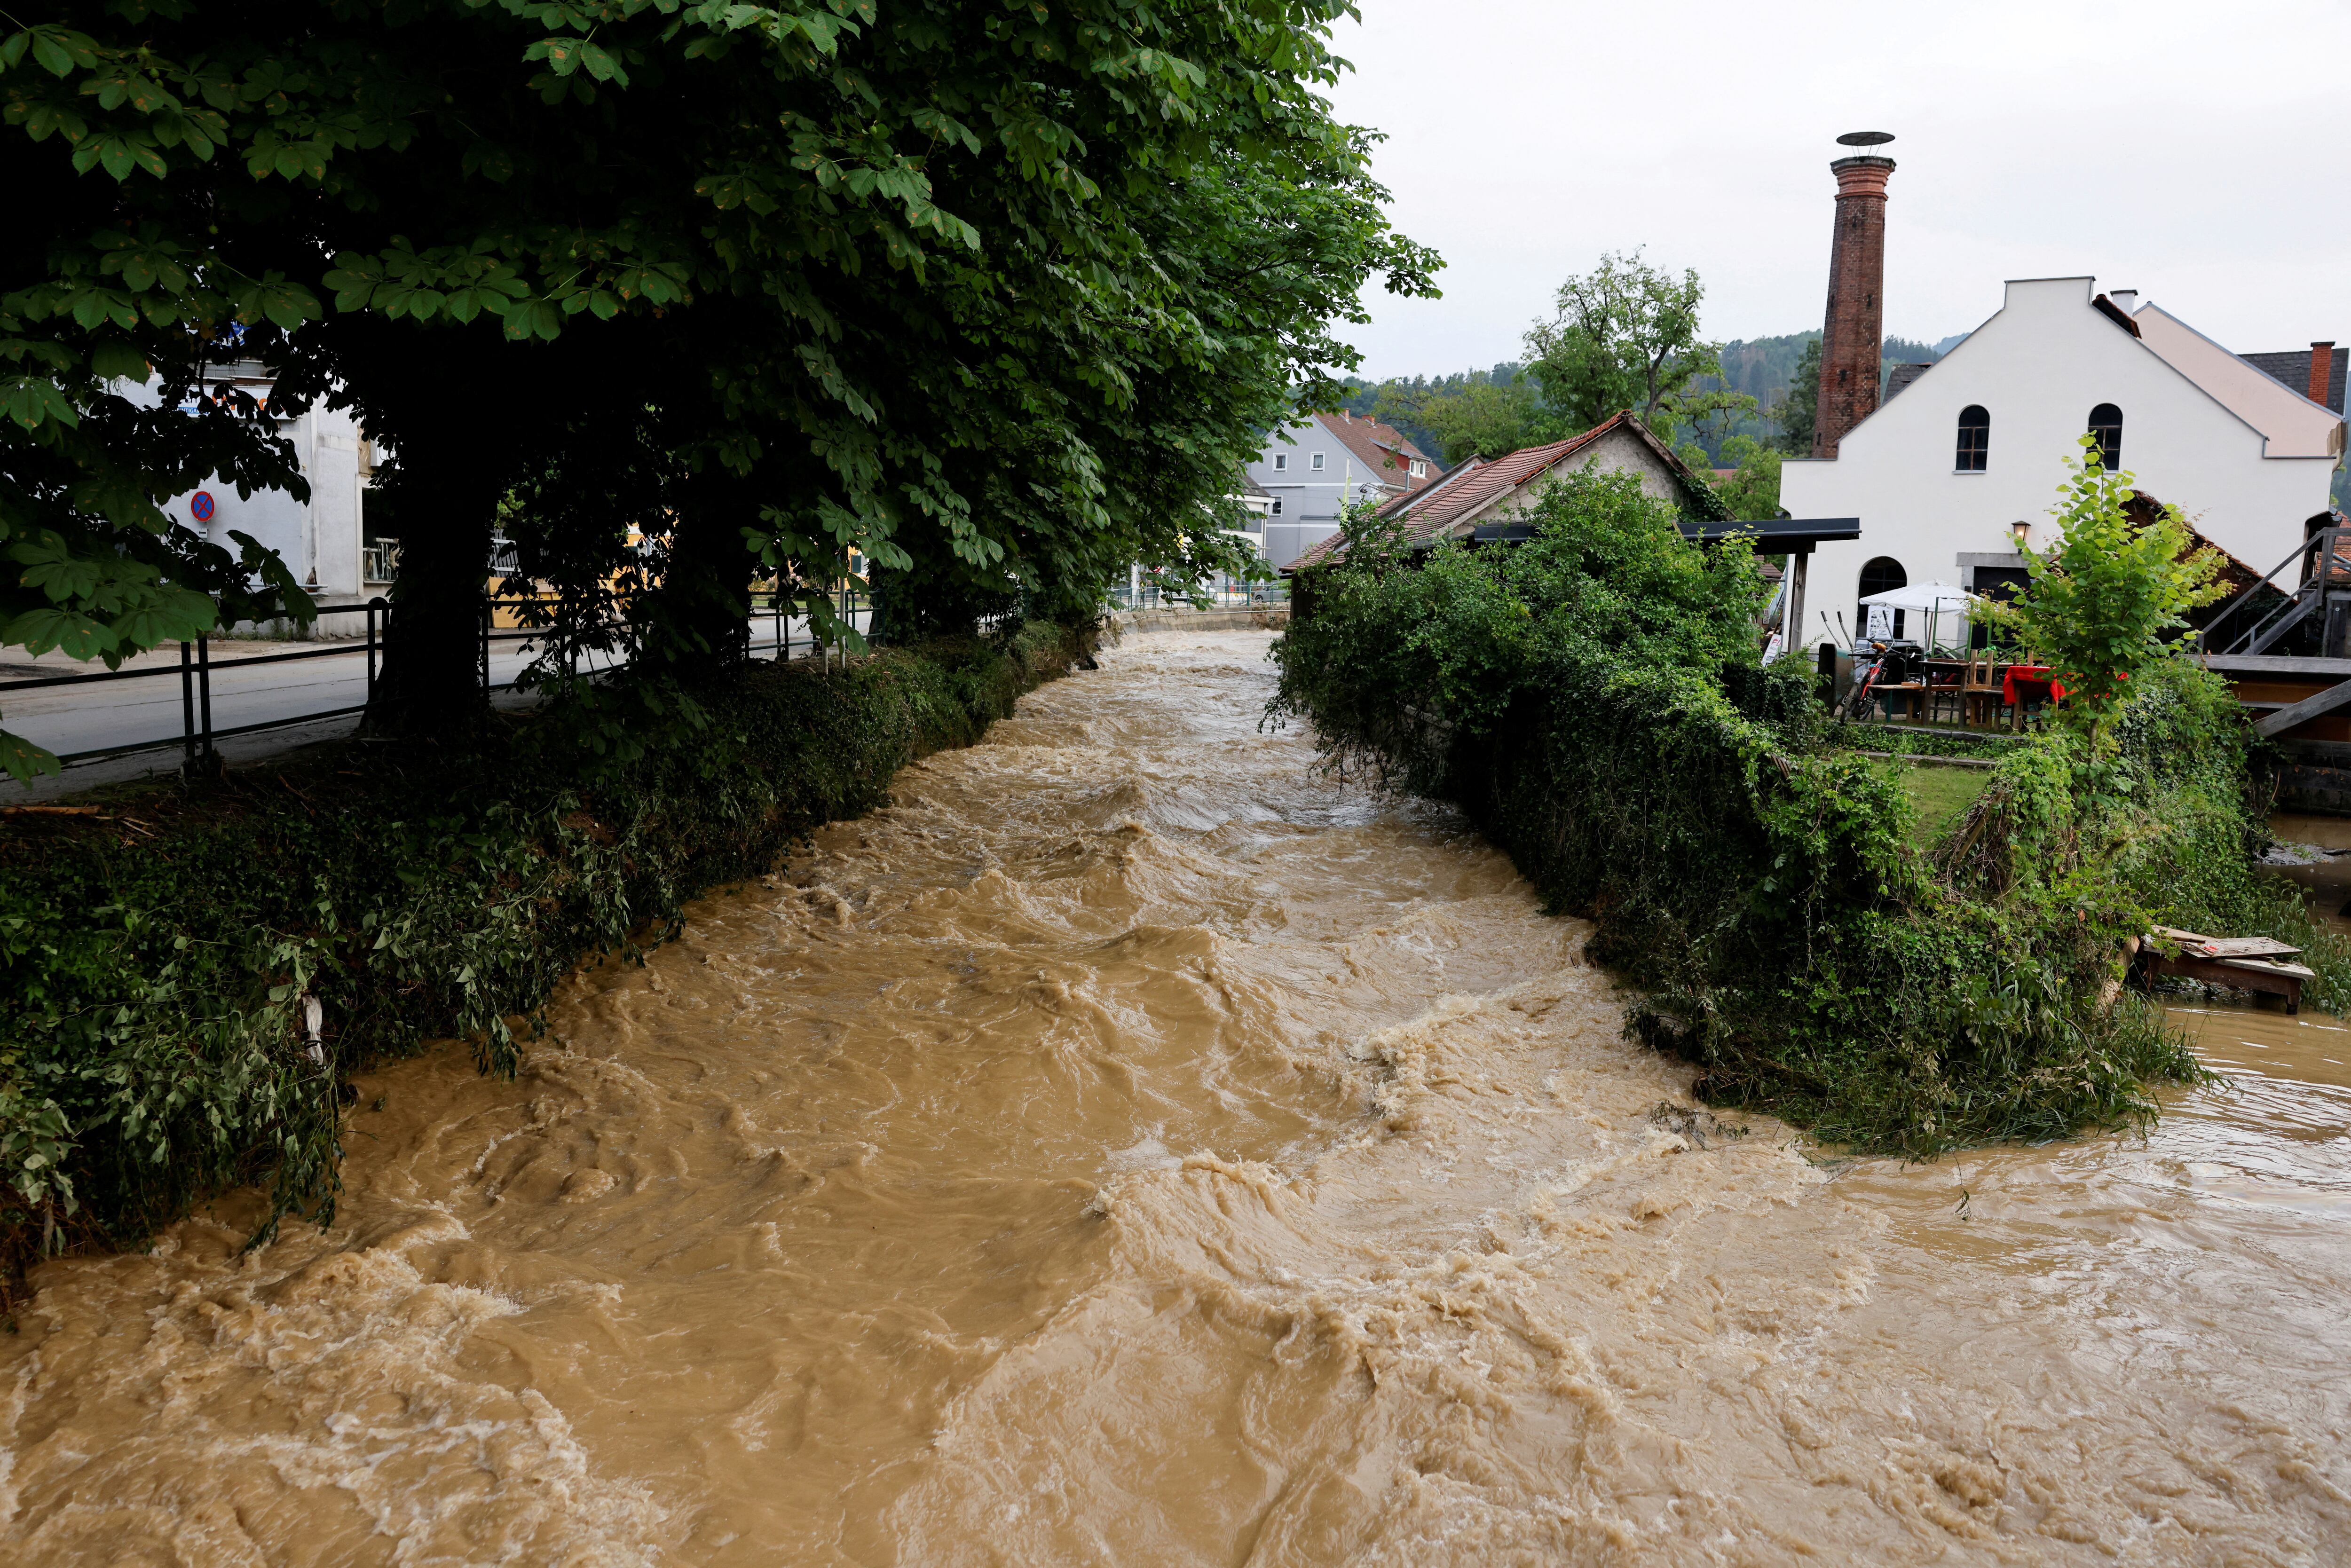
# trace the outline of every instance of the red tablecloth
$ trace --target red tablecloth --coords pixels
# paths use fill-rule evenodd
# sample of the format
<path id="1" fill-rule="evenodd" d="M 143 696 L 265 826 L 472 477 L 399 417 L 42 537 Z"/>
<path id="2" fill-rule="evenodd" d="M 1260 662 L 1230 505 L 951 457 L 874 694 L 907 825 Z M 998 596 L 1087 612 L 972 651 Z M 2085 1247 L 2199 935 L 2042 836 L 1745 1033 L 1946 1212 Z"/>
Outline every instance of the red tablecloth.
<path id="1" fill-rule="evenodd" d="M 2046 684 L 2051 700 L 2062 700 L 2066 695 L 2062 684 L 2053 679 L 2049 666 L 2010 665 L 2003 681 L 2002 693 L 2003 702 L 2012 706 L 2020 702 L 2020 680 L 2036 685 Z"/>

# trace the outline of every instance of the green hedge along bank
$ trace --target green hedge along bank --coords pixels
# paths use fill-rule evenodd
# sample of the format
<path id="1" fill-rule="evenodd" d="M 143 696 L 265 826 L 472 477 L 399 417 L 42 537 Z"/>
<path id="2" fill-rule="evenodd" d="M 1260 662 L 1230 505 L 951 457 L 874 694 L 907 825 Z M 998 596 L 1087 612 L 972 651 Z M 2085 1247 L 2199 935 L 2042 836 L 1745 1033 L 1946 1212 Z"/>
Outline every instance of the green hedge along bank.
<path id="1" fill-rule="evenodd" d="M 1627 1026 L 1636 1037 L 1698 1064 L 1697 1092 L 1717 1104 L 1766 1110 L 1832 1143 L 1923 1158 L 1974 1141 L 2045 1138 L 2147 1120 L 2155 1086 L 2204 1076 L 2156 1007 L 2120 987 L 2130 943 L 2155 924 L 2288 936 L 2304 946 L 2322 977 L 2312 999 L 2331 1010 L 2351 1003 L 2351 952 L 2314 925 L 2294 891 L 2253 875 L 2264 807 L 2238 706 L 2217 678 L 2175 656 L 2149 660 L 2116 720 L 2095 736 L 2060 727 L 2002 748 L 1981 795 L 1921 844 L 1903 769 L 1837 744 L 1807 670 L 1759 664 L 1752 629 L 1764 594 L 1745 540 L 1700 549 L 1629 478 L 1579 475 L 1553 486 L 1533 511 L 1534 537 L 1501 549 L 1447 544 L 1416 558 L 1372 518 L 1354 521 L 1344 563 L 1313 572 L 1277 653 L 1281 679 L 1270 716 L 1310 720 L 1330 768 L 1455 804 L 1514 860 L 1552 907 L 1593 920 L 1593 953 L 1642 992 Z"/>
<path id="2" fill-rule="evenodd" d="M 330 1219 L 338 1189 L 340 1105 L 348 1075 L 437 1038 L 466 1038 L 484 1071 L 510 1073 L 517 1063 L 513 1019 L 535 1019 L 557 983 L 583 957 L 674 934 L 684 901 L 716 884 L 765 873 L 813 828 L 880 804 L 897 768 L 924 754 L 976 741 L 1024 692 L 1087 656 L 1092 633 L 1032 622 L 1005 638 L 937 641 L 846 663 L 757 665 L 689 694 L 640 693 L 630 723 L 507 719 L 461 746 L 353 742 L 248 768 L 214 786 L 153 785 L 105 792 L 91 816 L 12 815 L 0 831 L 0 1291 L 32 1260 L 70 1245 L 134 1245 L 204 1195 L 246 1182 L 268 1190 L 270 1227 L 288 1212 Z"/>

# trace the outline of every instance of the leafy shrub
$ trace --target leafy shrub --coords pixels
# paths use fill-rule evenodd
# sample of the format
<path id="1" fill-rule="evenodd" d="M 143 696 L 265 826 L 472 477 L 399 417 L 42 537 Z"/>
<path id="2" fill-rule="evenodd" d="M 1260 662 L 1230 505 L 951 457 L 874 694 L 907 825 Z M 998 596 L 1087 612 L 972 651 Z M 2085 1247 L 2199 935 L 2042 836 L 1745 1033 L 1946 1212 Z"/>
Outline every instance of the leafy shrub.
<path id="1" fill-rule="evenodd" d="M 2234 832 L 2232 863 L 2243 876 L 2242 741 L 2183 747 L 2183 737 L 2225 737 L 2207 676 L 2148 677 L 2137 753 L 2100 773 L 2104 793 L 2081 797 L 2082 741 L 2062 733 L 2008 748 L 1987 790 L 1929 855 L 1911 845 L 1912 803 L 1888 768 L 1830 744 L 1806 669 L 1758 666 L 1753 620 L 1763 591 L 1743 545 L 1698 549 L 1630 477 L 1582 475 L 1553 486 L 1533 510 L 1534 537 L 1514 548 L 1438 547 L 1420 566 L 1374 554 L 1323 572 L 1277 650 L 1282 677 L 1270 716 L 1310 719 L 1332 767 L 1460 804 L 1554 906 L 1594 920 L 1593 954 L 1648 994 L 1632 1011 L 1632 1032 L 1700 1065 L 1699 1092 L 1719 1103 L 1763 1107 L 1833 1140 L 1919 1156 L 1988 1137 L 2043 1137 L 2150 1116 L 2148 1083 L 2198 1076 L 2193 1060 L 2136 998 L 2114 998 L 2126 942 L 2173 900 L 2160 868 Z M 2211 803 L 2175 832 L 2160 814 L 2193 799 Z"/>

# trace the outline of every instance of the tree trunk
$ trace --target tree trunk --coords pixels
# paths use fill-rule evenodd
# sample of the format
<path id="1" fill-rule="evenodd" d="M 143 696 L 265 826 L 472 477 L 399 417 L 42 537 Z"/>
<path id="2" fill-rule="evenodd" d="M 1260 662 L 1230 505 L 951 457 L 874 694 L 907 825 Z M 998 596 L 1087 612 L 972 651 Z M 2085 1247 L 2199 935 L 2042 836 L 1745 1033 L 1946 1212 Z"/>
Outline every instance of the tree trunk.
<path id="1" fill-rule="evenodd" d="M 471 422 L 454 418 L 401 433 L 384 499 L 401 544 L 385 645 L 385 660 L 365 721 L 373 733 L 429 736 L 459 733 L 479 722 L 488 705 L 481 675 L 482 633 L 490 542 L 497 503 L 509 484 L 507 450 L 490 432 Z"/>
<path id="2" fill-rule="evenodd" d="M 738 475 L 714 465 L 686 479 L 662 584 L 645 607 L 646 626 L 641 655 L 647 671 L 690 682 L 740 666 L 746 661 L 750 584 L 758 569 L 757 559 L 742 537 L 743 528 L 758 522 L 759 486 L 757 477 Z"/>

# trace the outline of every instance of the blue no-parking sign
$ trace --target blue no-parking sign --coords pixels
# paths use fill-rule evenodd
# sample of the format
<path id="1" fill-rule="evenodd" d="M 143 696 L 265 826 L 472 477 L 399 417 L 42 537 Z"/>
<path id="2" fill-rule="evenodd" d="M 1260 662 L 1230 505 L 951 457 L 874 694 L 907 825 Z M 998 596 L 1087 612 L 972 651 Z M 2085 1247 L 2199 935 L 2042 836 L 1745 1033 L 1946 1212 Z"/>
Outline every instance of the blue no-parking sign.
<path id="1" fill-rule="evenodd" d="M 193 496 L 190 505 L 191 514 L 194 520 L 200 523 L 209 522 L 214 515 L 214 501 L 208 492 L 199 491 Z"/>

